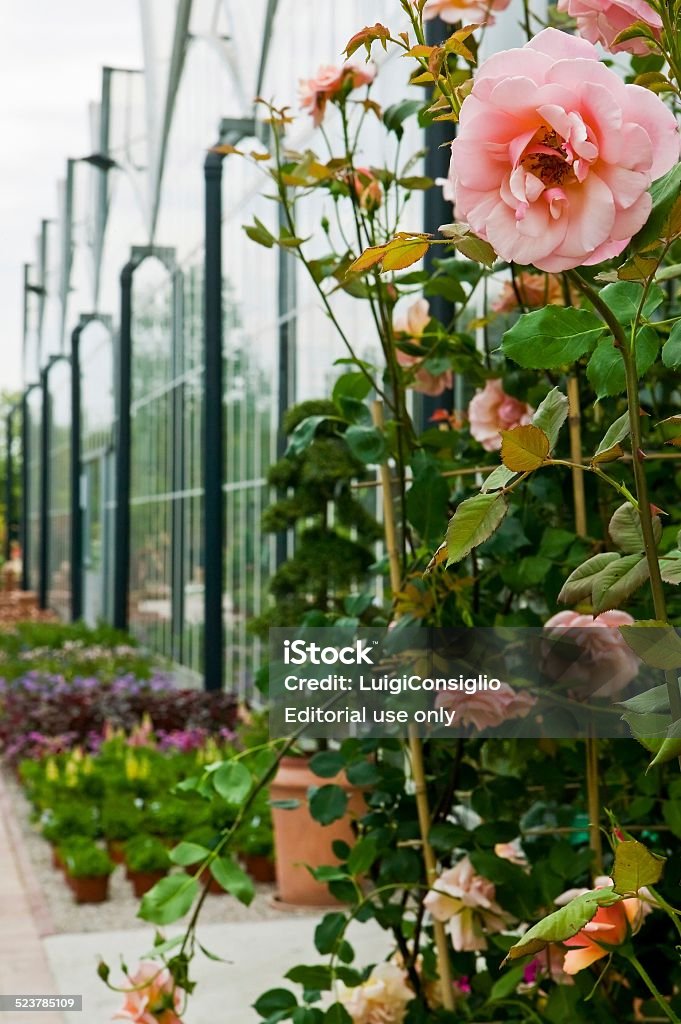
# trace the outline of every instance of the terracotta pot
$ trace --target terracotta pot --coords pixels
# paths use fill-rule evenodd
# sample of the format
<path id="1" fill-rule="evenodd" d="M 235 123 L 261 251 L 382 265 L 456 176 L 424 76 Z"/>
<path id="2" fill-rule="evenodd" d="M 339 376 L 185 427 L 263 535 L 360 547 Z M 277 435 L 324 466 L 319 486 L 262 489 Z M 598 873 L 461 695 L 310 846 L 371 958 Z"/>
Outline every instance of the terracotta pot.
<path id="1" fill-rule="evenodd" d="M 115 864 L 121 864 L 125 862 L 124 851 L 124 842 L 120 840 L 107 840 L 106 847 L 107 845 L 107 851 L 110 858 Z"/>
<path id="2" fill-rule="evenodd" d="M 128 877 L 131 883 L 136 897 L 140 898 L 154 886 L 159 881 L 166 876 L 167 872 L 163 870 L 159 871 L 134 871 L 128 867 Z"/>
<path id="3" fill-rule="evenodd" d="M 108 899 L 109 875 L 93 877 L 82 877 L 76 878 L 66 875 L 66 880 L 74 895 L 75 902 L 79 904 L 88 903 L 101 903 Z"/>
<path id="4" fill-rule="evenodd" d="M 349 784 L 344 774 L 328 779 L 317 776 L 309 769 L 309 758 L 284 757 L 281 761 L 270 791 L 271 801 L 296 800 L 300 802 L 295 809 L 272 807 L 278 899 L 283 903 L 299 906 L 337 906 L 325 884 L 316 881 L 307 868 L 340 863 L 331 850 L 333 842 L 339 840 L 353 845 L 352 820 L 364 814 L 366 809 L 363 791 Z M 328 826 L 322 826 L 311 817 L 307 801 L 307 791 L 312 786 L 318 787 L 327 784 L 341 785 L 349 795 L 348 809 L 344 817 Z"/>
<path id="5" fill-rule="evenodd" d="M 267 855 L 249 854 L 243 854 L 241 858 L 242 859 L 244 868 L 254 881 L 261 883 L 271 883 L 275 881 L 275 865 L 273 859 Z"/>

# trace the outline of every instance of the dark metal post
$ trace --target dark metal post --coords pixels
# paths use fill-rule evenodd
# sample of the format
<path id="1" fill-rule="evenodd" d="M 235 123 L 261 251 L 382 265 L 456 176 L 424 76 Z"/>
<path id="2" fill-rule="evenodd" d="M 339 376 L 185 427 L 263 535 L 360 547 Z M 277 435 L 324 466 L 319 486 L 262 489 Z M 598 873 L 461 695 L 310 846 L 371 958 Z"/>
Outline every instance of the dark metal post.
<path id="1" fill-rule="evenodd" d="M 51 416 L 49 388 L 49 364 L 41 372 L 42 411 L 41 422 L 40 467 L 40 496 L 39 519 L 40 526 L 39 533 L 40 540 L 39 547 L 39 579 L 38 602 L 39 608 L 43 610 L 47 609 L 48 603 L 49 545 L 49 517 L 48 513 L 50 480 L 49 469 L 50 420 Z"/>
<path id="2" fill-rule="evenodd" d="M 13 408 L 6 416 L 6 448 L 5 471 L 5 541 L 4 545 L 6 562 L 11 559 L 11 536 L 14 513 L 13 504 L 13 490 L 14 476 L 12 447 L 13 443 L 13 415 L 15 410 Z"/>
<path id="3" fill-rule="evenodd" d="M 207 690 L 222 690 L 224 682 L 224 627 L 222 610 L 224 575 L 224 547 L 225 517 L 223 487 L 224 465 L 223 366 L 222 241 L 222 154 L 210 151 L 204 161 L 205 205 L 204 335 L 204 389 L 203 412 L 204 500 L 204 642 L 203 657 L 204 685 Z"/>
<path id="4" fill-rule="evenodd" d="M 130 571 L 130 479 L 131 457 L 131 415 L 130 408 L 132 395 L 131 376 L 132 348 L 132 297 L 133 275 L 139 260 L 133 258 L 124 267 L 120 275 L 121 291 L 120 324 L 116 376 L 117 380 L 116 395 L 117 427 L 115 460 L 116 470 L 115 551 L 113 610 L 113 626 L 124 631 L 128 625 L 128 598 Z"/>
<path id="5" fill-rule="evenodd" d="M 80 495 L 81 473 L 81 385 L 80 362 L 80 336 L 87 320 L 82 319 L 71 335 L 71 477 L 70 488 L 71 510 L 70 524 L 71 528 L 71 617 L 74 622 L 82 618 L 83 580 L 83 525 Z"/>
<path id="6" fill-rule="evenodd" d="M 26 592 L 30 589 L 29 570 L 29 559 L 31 555 L 29 548 L 30 531 L 29 526 L 29 449 L 30 445 L 29 430 L 28 396 L 35 384 L 27 388 L 21 399 L 22 460 L 21 471 L 21 521 L 20 534 L 22 553 L 22 566 L 21 589 Z"/>
<path id="7" fill-rule="evenodd" d="M 439 122 L 435 121 L 425 128 L 426 149 L 424 174 L 431 179 L 446 178 L 449 170 L 450 150 L 448 143 L 452 140 L 453 131 L 452 122 Z M 452 205 L 444 199 L 441 187 L 436 186 L 424 192 L 424 228 L 426 232 L 436 233 L 439 226 L 450 222 L 454 219 Z M 445 408 L 451 411 L 453 407 L 453 390 L 448 390 L 438 396 L 420 395 L 417 408 L 420 414 L 421 426 L 425 428 L 434 411 L 439 408 Z M 454 305 L 440 296 L 431 296 L 429 300 L 432 315 L 445 324 L 451 321 L 454 315 Z M 426 23 L 426 40 L 429 45 L 439 45 L 449 34 L 447 27 L 440 19 L 434 19 Z M 431 247 L 424 260 L 425 270 L 433 270 L 433 260 L 439 256 L 438 247 Z"/>
<path id="8" fill-rule="evenodd" d="M 173 448 L 171 468 L 171 488 L 174 496 L 172 500 L 171 535 L 172 650 L 174 659 L 181 664 L 184 650 L 185 604 L 185 517 L 186 499 L 184 495 L 186 484 L 185 461 L 185 383 L 182 376 L 185 367 L 184 352 L 184 315 L 183 310 L 184 290 L 182 270 L 175 270 L 172 279 L 172 298 L 173 306 L 172 329 L 172 356 L 173 378 L 176 382 L 170 397 L 169 413 L 171 417 Z"/>
<path id="9" fill-rule="evenodd" d="M 278 423 L 277 452 L 280 459 L 284 454 L 288 443 L 283 429 L 284 415 L 294 400 L 295 392 L 295 355 L 296 325 L 292 315 L 296 302 L 296 274 L 295 259 L 284 247 L 280 247 L 278 257 L 278 317 L 279 321 L 278 342 L 278 388 L 277 403 Z M 289 556 L 289 531 L 281 531 L 276 535 L 275 548 L 276 565 L 281 565 Z M 280 207 L 281 224 L 283 225 L 283 212 Z"/>

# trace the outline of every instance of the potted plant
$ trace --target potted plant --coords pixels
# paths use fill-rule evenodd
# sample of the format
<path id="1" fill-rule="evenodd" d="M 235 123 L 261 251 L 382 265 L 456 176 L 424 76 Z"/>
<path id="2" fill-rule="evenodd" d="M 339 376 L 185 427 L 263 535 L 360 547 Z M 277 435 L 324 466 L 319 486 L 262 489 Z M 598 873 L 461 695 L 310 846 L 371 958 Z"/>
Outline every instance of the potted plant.
<path id="1" fill-rule="evenodd" d="M 62 847 L 62 857 L 64 862 L 67 882 L 73 893 L 76 903 L 103 903 L 108 897 L 109 877 L 114 869 L 114 865 L 107 853 L 93 842 Z"/>
<path id="2" fill-rule="evenodd" d="M 127 866 L 127 875 L 132 884 L 136 897 L 140 898 L 162 878 L 166 875 L 170 865 L 170 861 L 167 848 L 161 840 L 155 836 L 142 834 L 132 837 L 124 845 L 124 855 Z"/>
<path id="3" fill-rule="evenodd" d="M 125 862 L 124 849 L 125 843 L 139 832 L 143 814 L 133 801 L 122 799 L 110 799 L 103 805 L 101 813 L 101 830 L 106 841 L 108 853 L 114 863 L 119 864 Z"/>
<path id="4" fill-rule="evenodd" d="M 71 804 L 59 804 L 46 809 L 40 817 L 40 826 L 42 835 L 52 846 L 52 863 L 55 868 L 63 868 L 60 849 L 64 844 L 78 838 L 83 838 L 91 842 L 98 834 L 98 824 L 97 809 L 90 804 L 75 802 Z"/>

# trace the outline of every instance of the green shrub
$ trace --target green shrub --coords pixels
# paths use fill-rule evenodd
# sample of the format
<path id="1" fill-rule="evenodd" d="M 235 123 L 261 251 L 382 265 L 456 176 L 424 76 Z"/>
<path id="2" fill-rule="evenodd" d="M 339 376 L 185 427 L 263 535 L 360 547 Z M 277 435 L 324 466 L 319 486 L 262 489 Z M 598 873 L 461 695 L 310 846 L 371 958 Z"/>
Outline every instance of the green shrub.
<path id="1" fill-rule="evenodd" d="M 166 871 L 170 866 L 170 860 L 166 846 L 155 836 L 142 834 L 135 836 L 127 841 L 124 848 L 125 859 L 128 866 L 132 871 L 147 872 Z"/>
<path id="2" fill-rule="evenodd" d="M 114 864 L 104 850 L 90 842 L 91 843 L 67 844 L 60 850 L 69 877 L 76 878 L 101 877 L 110 874 L 114 869 Z"/>

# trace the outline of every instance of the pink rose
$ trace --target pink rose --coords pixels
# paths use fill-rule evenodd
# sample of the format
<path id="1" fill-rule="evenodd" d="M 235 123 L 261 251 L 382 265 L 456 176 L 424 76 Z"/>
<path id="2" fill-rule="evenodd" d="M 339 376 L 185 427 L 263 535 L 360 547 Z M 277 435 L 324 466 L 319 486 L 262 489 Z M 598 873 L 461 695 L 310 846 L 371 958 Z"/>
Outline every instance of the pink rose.
<path id="1" fill-rule="evenodd" d="M 510 921 L 496 901 L 496 892 L 494 884 L 476 873 L 469 857 L 465 857 L 452 868 L 445 870 L 425 897 L 425 906 L 436 920 L 448 923 L 453 946 L 456 951 L 478 951 L 487 949 L 486 933 L 502 932 Z"/>
<path id="2" fill-rule="evenodd" d="M 502 682 L 498 690 L 482 690 L 469 694 L 464 694 L 440 690 L 435 701 L 435 707 L 456 711 L 456 725 L 472 726 L 479 731 L 497 727 L 513 718 L 522 718 L 527 715 L 536 702 L 535 698 L 525 690 L 514 691 L 508 684 Z"/>
<path id="3" fill-rule="evenodd" d="M 463 22 L 464 25 L 479 24 L 494 25 L 494 19 L 491 15 L 491 10 L 499 11 L 504 10 L 509 6 L 510 0 L 456 0 L 428 0 L 424 9 L 424 20 L 430 20 L 438 17 L 449 23 Z"/>
<path id="4" fill-rule="evenodd" d="M 383 193 L 380 182 L 369 168 L 361 167 L 356 169 L 352 185 L 360 207 L 368 213 L 373 213 L 382 205 Z"/>
<path id="5" fill-rule="evenodd" d="M 506 281 L 500 294 L 492 304 L 491 308 L 494 312 L 501 313 L 511 312 L 519 308 L 519 296 L 523 305 L 529 309 L 541 308 L 546 305 L 565 305 L 565 291 L 562 280 L 557 276 L 549 274 L 533 274 L 527 270 L 516 275 L 515 284 L 511 281 Z"/>
<path id="6" fill-rule="evenodd" d="M 477 391 L 469 403 L 468 414 L 471 435 L 488 451 L 500 450 L 502 441 L 500 432 L 521 425 L 529 424 L 534 411 L 531 406 L 506 394 L 503 389 L 502 380 L 493 379 L 486 382 L 484 389 Z"/>
<path id="7" fill-rule="evenodd" d="M 591 697 L 615 697 L 638 675 L 640 661 L 625 641 L 618 627 L 633 624 L 634 620 L 628 613 L 618 610 L 606 611 L 595 617 L 565 610 L 551 617 L 543 627 L 557 638 L 567 631 L 567 639 L 573 640 L 582 650 L 583 654 L 576 663 L 567 661 L 552 652 L 548 657 L 546 667 L 550 674 L 559 676 L 561 683 L 573 688 L 573 692 L 577 697 L 581 694 Z M 594 690 L 594 682 L 601 679 L 607 680 L 603 685 Z"/>
<path id="8" fill-rule="evenodd" d="M 397 349 L 397 361 L 403 368 L 420 367 L 416 372 L 411 385 L 415 391 L 432 396 L 440 395 L 447 389 L 452 387 L 453 380 L 451 369 L 436 375 L 421 366 L 423 359 L 417 356 L 406 353 Z M 413 345 L 420 345 L 421 339 L 430 320 L 430 309 L 428 301 L 424 299 L 419 299 L 412 304 L 404 314 L 395 318 L 394 323 L 395 332 L 404 336 L 404 340 L 408 340 Z"/>
<path id="9" fill-rule="evenodd" d="M 134 988 L 127 991 L 123 1007 L 115 1014 L 113 1019 L 130 1021 L 134 1024 L 183 1024 L 177 1012 L 180 1008 L 182 1000 L 181 991 L 175 984 L 169 971 L 152 962 L 141 962 L 135 974 L 128 978 Z"/>
<path id="10" fill-rule="evenodd" d="M 407 1004 L 414 999 L 414 992 L 408 985 L 407 972 L 396 963 L 384 962 L 374 967 L 368 979 L 358 986 L 348 987 L 343 982 L 338 983 L 337 998 L 348 1013 L 354 1024 L 402 1024 L 406 1015 Z"/>
<path id="11" fill-rule="evenodd" d="M 329 66 L 322 66 L 314 78 L 301 81 L 300 103 L 302 108 L 309 108 L 315 126 L 319 126 L 323 119 L 327 103 L 334 100 L 345 90 L 350 91 L 373 82 L 376 72 L 372 64 L 361 67 L 347 62 L 343 67 Z"/>
<path id="12" fill-rule="evenodd" d="M 679 133 L 674 115 L 654 93 L 635 85 L 625 85 L 616 74 L 598 61 L 596 49 L 588 41 L 548 28 L 523 47 L 497 53 L 484 62 L 476 76 L 473 88 L 462 104 L 458 135 L 452 145 L 451 177 L 457 214 L 504 259 L 554 272 L 597 263 L 619 254 L 648 218 L 651 208 L 650 183 L 675 165 L 679 152 Z"/>
<path id="13" fill-rule="evenodd" d="M 615 37 L 638 20 L 647 24 L 658 38 L 663 24 L 661 18 L 645 0 L 558 0 L 557 9 L 568 14 L 576 19 L 579 34 L 592 43 L 598 43 L 611 52 L 628 52 L 633 54 L 644 55 L 650 52 L 650 45 L 642 36 L 613 45 Z"/>

